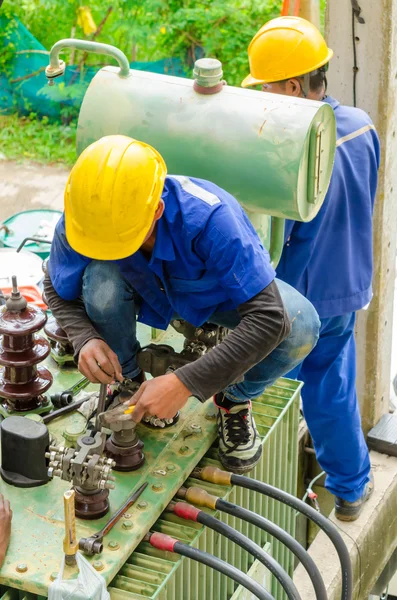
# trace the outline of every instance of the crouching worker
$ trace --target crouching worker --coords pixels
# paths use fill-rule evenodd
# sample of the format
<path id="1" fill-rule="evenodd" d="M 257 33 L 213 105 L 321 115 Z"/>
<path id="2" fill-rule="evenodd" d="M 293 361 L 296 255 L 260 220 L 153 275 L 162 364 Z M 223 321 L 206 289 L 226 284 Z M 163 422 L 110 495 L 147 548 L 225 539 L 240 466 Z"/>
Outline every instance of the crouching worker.
<path id="1" fill-rule="evenodd" d="M 235 198 L 211 182 L 180 176 L 166 176 L 166 165 L 158 152 L 146 144 L 118 134 L 102 138 L 83 151 L 71 172 L 65 191 L 65 211 L 56 228 L 45 283 L 45 295 L 51 310 L 73 344 L 80 371 L 93 382 L 109 383 L 117 380 L 128 386 L 128 380 L 144 381 L 135 357 L 140 348 L 136 333 L 136 321 L 164 330 L 176 315 L 197 327 L 209 321 L 233 330 L 220 345 L 204 356 L 172 373 L 144 382 L 132 400 L 136 406 L 131 418 L 139 422 L 145 414 L 171 419 L 192 394 L 202 402 L 214 395 L 218 411 L 219 453 L 224 468 L 239 473 L 249 471 L 258 463 L 262 450 L 251 409 L 251 402 L 278 378 L 300 364 L 314 346 L 318 338 L 319 320 L 311 303 L 289 285 L 276 279 L 268 255 L 246 215 Z"/>

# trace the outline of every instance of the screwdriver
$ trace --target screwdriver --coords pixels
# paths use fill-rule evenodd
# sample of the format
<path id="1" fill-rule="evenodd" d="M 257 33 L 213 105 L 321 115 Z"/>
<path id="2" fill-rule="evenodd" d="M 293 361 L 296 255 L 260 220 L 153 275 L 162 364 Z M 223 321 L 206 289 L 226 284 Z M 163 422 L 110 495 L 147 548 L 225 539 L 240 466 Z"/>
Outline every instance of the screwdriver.
<path id="1" fill-rule="evenodd" d="M 63 548 L 65 555 L 65 561 L 67 565 L 72 566 L 76 565 L 76 553 L 78 549 L 78 542 L 76 538 L 75 513 L 75 490 L 69 490 L 64 493 L 64 508 L 65 530 L 65 535 L 63 543 Z"/>

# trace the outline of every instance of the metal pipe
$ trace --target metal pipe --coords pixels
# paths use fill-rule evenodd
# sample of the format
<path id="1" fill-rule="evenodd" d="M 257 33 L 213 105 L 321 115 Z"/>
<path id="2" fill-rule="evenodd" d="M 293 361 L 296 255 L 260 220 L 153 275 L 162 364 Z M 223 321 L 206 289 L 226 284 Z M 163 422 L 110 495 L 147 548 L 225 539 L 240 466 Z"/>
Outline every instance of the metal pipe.
<path id="1" fill-rule="evenodd" d="M 105 411 L 105 407 L 107 392 L 107 384 L 100 384 L 100 389 L 98 402 L 96 416 L 95 424 L 95 428 L 94 431 L 96 432 L 100 431 L 101 427 L 100 418 L 100 414 L 104 412 Z"/>
<path id="2" fill-rule="evenodd" d="M 114 58 L 118 63 L 120 67 L 119 77 L 125 78 L 130 75 L 130 66 L 127 58 L 123 52 L 116 47 L 111 45 L 90 41 L 88 41 L 70 38 L 61 40 L 54 44 L 50 51 L 50 62 L 49 71 L 45 73 L 51 77 L 51 72 L 61 74 L 62 66 L 62 61 L 59 60 L 59 52 L 65 48 L 74 48 L 88 52 L 108 55 Z"/>
<path id="3" fill-rule="evenodd" d="M 276 268 L 280 260 L 282 254 L 284 243 L 285 219 L 278 217 L 272 217 L 271 220 L 270 246 L 269 251 L 272 267 Z"/>

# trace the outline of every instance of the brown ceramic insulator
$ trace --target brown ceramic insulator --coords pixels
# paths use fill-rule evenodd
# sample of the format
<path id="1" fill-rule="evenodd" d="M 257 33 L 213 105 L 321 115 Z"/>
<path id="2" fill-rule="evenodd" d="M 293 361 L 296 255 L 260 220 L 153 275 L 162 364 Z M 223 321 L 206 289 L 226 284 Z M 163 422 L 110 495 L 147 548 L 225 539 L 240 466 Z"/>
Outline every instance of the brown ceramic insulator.
<path id="1" fill-rule="evenodd" d="M 109 510 L 109 501 L 108 503 L 109 490 L 100 490 L 89 495 L 84 494 L 79 490 L 75 488 L 75 513 L 78 518 L 89 520 L 98 519 L 106 515 Z"/>
<path id="2" fill-rule="evenodd" d="M 143 443 L 141 440 L 137 439 L 133 445 L 129 446 L 120 446 L 114 443 L 113 434 L 107 442 L 105 448 L 105 453 L 107 457 L 113 459 L 117 465 L 112 468 L 116 471 L 125 471 L 123 472 L 133 471 L 139 468 L 144 462 L 144 455 L 142 451 L 143 447 Z"/>
<path id="3" fill-rule="evenodd" d="M 49 340 L 52 347 L 55 348 L 58 343 L 66 354 L 74 354 L 73 346 L 68 339 L 67 335 L 53 316 L 50 316 L 44 328 L 44 331 Z"/>
<path id="4" fill-rule="evenodd" d="M 31 410 L 42 405 L 44 401 L 42 395 L 52 384 L 52 376 L 46 368 L 36 366 L 47 357 L 50 352 L 49 342 L 42 338 L 37 338 L 33 335 L 42 328 L 47 318 L 42 310 L 32 305 L 28 305 L 20 311 L 10 310 L 6 306 L 0 309 L 0 334 L 4 336 L 0 342 L 0 365 L 5 368 L 0 372 L 0 397 L 5 398 L 7 403 L 12 410 L 21 411 Z"/>
<path id="5" fill-rule="evenodd" d="M 68 338 L 65 332 L 60 326 L 59 324 L 53 316 L 49 317 L 44 329 L 45 334 L 51 339 L 52 339 L 63 344 L 69 343 Z"/>

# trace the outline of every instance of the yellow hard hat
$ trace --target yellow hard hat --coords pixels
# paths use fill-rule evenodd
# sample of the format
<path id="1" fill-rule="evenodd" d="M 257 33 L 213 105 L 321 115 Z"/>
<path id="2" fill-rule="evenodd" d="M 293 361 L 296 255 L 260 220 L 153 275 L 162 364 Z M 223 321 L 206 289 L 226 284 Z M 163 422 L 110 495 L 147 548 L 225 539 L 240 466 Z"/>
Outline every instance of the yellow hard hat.
<path id="1" fill-rule="evenodd" d="M 303 18 L 284 16 L 269 21 L 259 30 L 250 43 L 248 50 L 250 73 L 242 83 L 242 87 L 247 87 L 284 80 L 304 75 L 322 67 L 329 62 L 333 55 L 333 51 L 329 49 L 323 37 L 317 28 L 311 23 Z"/>
<path id="2" fill-rule="evenodd" d="M 79 157 L 70 174 L 65 191 L 65 217 L 66 237 L 71 247 L 77 252 L 89 258 L 100 260 L 115 260 L 124 258 L 133 254 L 140 248 L 150 230 L 161 196 L 167 171 L 165 163 L 160 154 L 151 146 L 122 135 L 105 136 L 87 147 Z"/>

